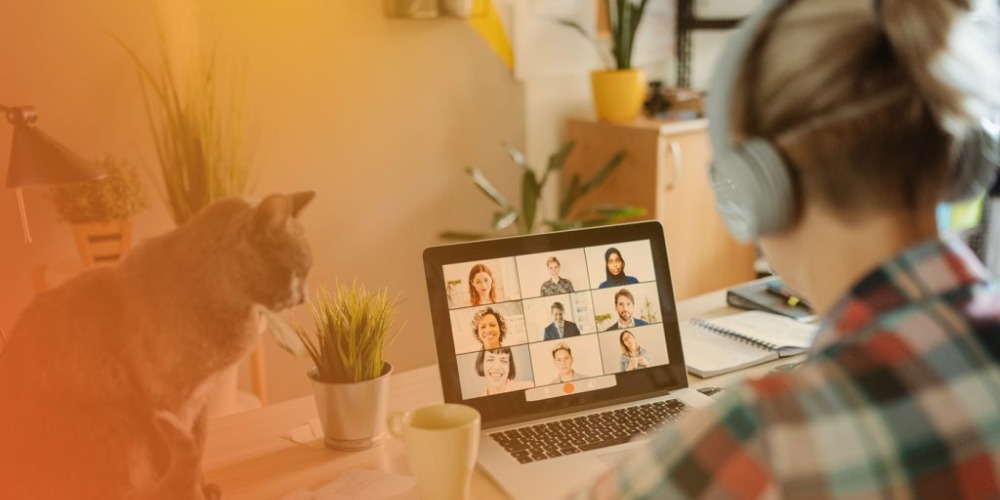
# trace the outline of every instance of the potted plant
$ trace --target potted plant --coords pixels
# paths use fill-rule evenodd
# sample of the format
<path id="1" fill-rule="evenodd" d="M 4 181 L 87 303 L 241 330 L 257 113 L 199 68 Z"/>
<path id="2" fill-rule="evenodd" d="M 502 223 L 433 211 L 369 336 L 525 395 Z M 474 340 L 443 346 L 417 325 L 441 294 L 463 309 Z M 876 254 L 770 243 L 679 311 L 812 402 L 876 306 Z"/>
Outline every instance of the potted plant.
<path id="1" fill-rule="evenodd" d="M 507 143 L 502 144 L 508 155 L 522 173 L 520 204 L 516 207 L 490 182 L 482 171 L 475 167 L 469 167 L 467 171 L 478 190 L 487 196 L 499 208 L 493 215 L 492 232 L 488 233 L 461 231 L 444 231 L 438 235 L 444 239 L 467 240 L 495 237 L 508 228 L 516 228 L 520 234 L 530 234 L 540 227 L 535 225 L 547 180 L 557 176 L 575 146 L 573 141 L 562 144 L 557 152 L 550 156 L 545 170 L 540 177 L 521 151 Z M 570 179 L 558 202 L 558 213 L 556 219 L 542 219 L 542 228 L 554 231 L 616 223 L 646 214 L 645 209 L 640 207 L 609 205 L 597 205 L 575 214 L 574 208 L 579 200 L 593 189 L 601 185 L 623 160 L 625 155 L 622 151 L 612 156 L 593 176 L 585 180 L 576 174 Z"/>
<path id="2" fill-rule="evenodd" d="M 245 136 L 243 80 L 236 71 L 225 71 L 219 66 L 221 58 L 214 52 L 205 53 L 196 47 L 190 66 L 180 65 L 171 55 L 166 36 L 160 33 L 160 70 L 143 62 L 142 58 L 122 40 L 117 41 L 131 58 L 138 74 L 147 116 L 157 155 L 165 199 L 173 219 L 178 226 L 182 225 L 204 207 L 217 200 L 246 194 L 252 163 Z"/>
<path id="3" fill-rule="evenodd" d="M 580 25 L 571 21 L 560 21 L 565 25 L 575 29 L 593 41 L 606 68 L 591 72 L 592 95 L 596 113 L 601 120 L 619 122 L 633 121 L 640 113 L 646 92 L 646 78 L 643 71 L 632 67 L 632 56 L 636 37 L 648 0 L 604 0 L 603 5 L 609 24 L 610 47 L 596 40 Z"/>
<path id="4" fill-rule="evenodd" d="M 147 64 L 139 54 L 120 38 L 114 38 L 132 60 L 138 77 L 148 123 L 157 155 L 160 177 L 159 191 L 176 226 L 181 226 L 207 205 L 222 199 L 247 194 L 252 162 L 245 135 L 244 81 L 237 72 L 223 67 L 217 49 L 203 50 L 200 46 L 188 47 L 190 52 L 178 51 L 179 41 L 169 39 L 169 31 L 160 25 L 157 64 Z M 239 366 L 234 364 L 219 376 L 209 398 L 209 414 L 214 417 L 239 411 Z M 263 400 L 263 393 L 258 391 L 258 396 Z"/>
<path id="5" fill-rule="evenodd" d="M 106 176 L 95 180 L 51 186 L 49 195 L 61 219 L 71 224 L 81 261 L 84 267 L 100 264 L 113 264 L 118 262 L 131 245 L 132 224 L 130 218 L 146 206 L 146 197 L 137 173 L 132 166 L 121 160 L 108 156 L 94 163 L 98 168 L 106 172 Z"/>
<path id="6" fill-rule="evenodd" d="M 330 448 L 349 451 L 367 449 L 384 434 L 388 402 L 389 380 L 393 366 L 385 360 L 385 354 L 398 332 L 394 325 L 397 302 L 391 298 L 386 290 L 370 291 L 355 281 L 350 285 L 338 284 L 332 293 L 325 287 L 321 287 L 310 302 L 315 333 L 311 335 L 299 327 L 295 330 L 316 366 L 308 372 L 312 385 L 319 416 L 323 427 L 326 445 Z"/>

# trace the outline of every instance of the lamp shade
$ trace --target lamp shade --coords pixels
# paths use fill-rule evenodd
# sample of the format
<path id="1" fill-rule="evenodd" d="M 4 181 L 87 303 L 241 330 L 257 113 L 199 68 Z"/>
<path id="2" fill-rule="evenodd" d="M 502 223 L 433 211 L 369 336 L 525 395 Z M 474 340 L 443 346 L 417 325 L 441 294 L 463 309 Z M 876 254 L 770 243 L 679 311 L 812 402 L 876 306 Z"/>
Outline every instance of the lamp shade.
<path id="1" fill-rule="evenodd" d="M 102 172 L 34 126 L 25 123 L 15 124 L 11 148 L 11 153 L 6 182 L 6 187 L 11 188 L 32 185 L 47 185 L 83 181 L 102 177 Z"/>

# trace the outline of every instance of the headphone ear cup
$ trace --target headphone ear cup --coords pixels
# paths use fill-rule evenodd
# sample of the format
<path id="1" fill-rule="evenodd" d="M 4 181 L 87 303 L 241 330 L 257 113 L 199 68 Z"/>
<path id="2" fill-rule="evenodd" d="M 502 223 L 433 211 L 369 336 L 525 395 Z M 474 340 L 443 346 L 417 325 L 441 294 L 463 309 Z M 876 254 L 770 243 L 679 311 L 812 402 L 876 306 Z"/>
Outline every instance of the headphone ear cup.
<path id="1" fill-rule="evenodd" d="M 782 158 L 768 141 L 761 139 L 751 139 L 737 147 L 717 152 L 710 168 L 710 177 L 717 208 L 731 234 L 738 240 L 750 242 L 762 235 L 777 233 L 788 227 L 795 216 L 791 178 Z"/>
<path id="2" fill-rule="evenodd" d="M 981 127 L 977 127 L 970 135 L 963 140 L 957 161 L 955 179 L 946 194 L 946 201 L 954 202 L 967 200 L 981 195 L 991 187 L 996 178 L 998 169 L 1000 165 L 1000 144 Z"/>

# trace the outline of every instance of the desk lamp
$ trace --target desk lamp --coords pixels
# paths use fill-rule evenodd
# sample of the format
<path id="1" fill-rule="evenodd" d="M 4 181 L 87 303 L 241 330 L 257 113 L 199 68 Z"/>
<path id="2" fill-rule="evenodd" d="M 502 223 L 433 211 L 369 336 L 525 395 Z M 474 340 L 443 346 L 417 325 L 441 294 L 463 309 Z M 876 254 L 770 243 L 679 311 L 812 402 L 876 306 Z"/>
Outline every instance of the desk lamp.
<path id="1" fill-rule="evenodd" d="M 6 188 L 15 188 L 17 197 L 22 229 L 26 243 L 32 242 L 27 220 L 22 190 L 22 186 L 35 185 L 49 185 L 89 180 L 99 178 L 105 174 L 88 163 L 78 155 L 33 126 L 38 116 L 34 107 L 28 106 L 11 107 L 0 105 L 0 110 L 14 127 L 10 158 L 6 182 Z"/>

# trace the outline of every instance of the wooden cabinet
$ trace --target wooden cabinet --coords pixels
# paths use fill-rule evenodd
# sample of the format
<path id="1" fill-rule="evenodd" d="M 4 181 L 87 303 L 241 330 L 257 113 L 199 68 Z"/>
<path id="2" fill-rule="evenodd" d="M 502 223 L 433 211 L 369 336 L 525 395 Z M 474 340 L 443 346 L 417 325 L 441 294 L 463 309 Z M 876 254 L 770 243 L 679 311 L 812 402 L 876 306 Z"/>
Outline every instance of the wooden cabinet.
<path id="1" fill-rule="evenodd" d="M 649 218 L 658 219 L 664 227 L 670 268 L 676 299 L 684 299 L 751 279 L 755 276 L 753 266 L 755 252 L 752 245 L 741 244 L 731 238 L 715 209 L 708 179 L 708 167 L 711 156 L 706 120 L 683 122 L 640 121 L 634 123 L 620 124 L 571 119 L 568 123 L 567 138 L 576 141 L 576 147 L 567 160 L 561 179 L 563 190 L 574 173 L 579 173 L 584 180 L 594 173 L 618 151 L 624 150 L 626 155 L 621 165 L 604 183 L 579 201 L 576 208 L 584 209 L 598 203 L 625 204 L 646 207 Z"/>

